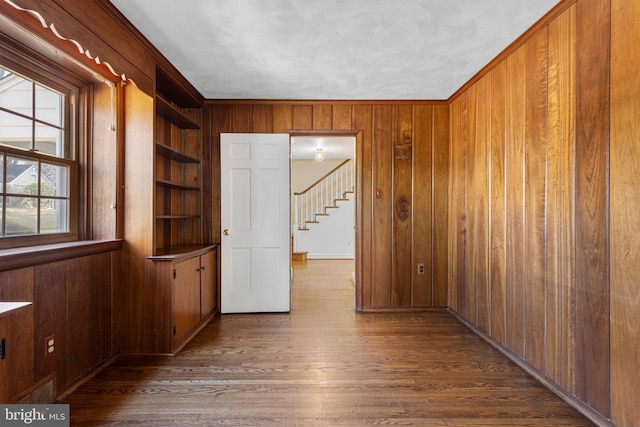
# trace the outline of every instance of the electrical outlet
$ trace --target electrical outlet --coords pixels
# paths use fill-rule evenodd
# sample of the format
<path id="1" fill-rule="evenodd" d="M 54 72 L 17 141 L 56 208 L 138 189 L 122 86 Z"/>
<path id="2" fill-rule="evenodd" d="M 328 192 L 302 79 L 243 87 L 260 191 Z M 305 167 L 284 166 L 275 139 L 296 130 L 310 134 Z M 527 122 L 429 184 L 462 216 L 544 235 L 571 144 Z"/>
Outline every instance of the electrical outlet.
<path id="1" fill-rule="evenodd" d="M 55 337 L 56 336 L 52 335 L 45 338 L 45 356 L 49 356 L 53 354 L 55 350 Z"/>
<path id="2" fill-rule="evenodd" d="M 420 275 L 424 275 L 425 273 L 425 268 L 424 263 L 419 263 L 418 266 L 418 274 Z"/>

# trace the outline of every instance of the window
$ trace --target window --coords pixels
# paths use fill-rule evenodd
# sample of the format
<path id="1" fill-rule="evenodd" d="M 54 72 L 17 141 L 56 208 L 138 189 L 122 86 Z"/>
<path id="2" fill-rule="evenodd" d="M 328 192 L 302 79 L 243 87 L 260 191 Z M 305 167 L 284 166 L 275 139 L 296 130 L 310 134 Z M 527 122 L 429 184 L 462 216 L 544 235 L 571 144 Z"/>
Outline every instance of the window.
<path id="1" fill-rule="evenodd" d="M 77 201 L 73 189 L 78 166 L 75 156 L 73 102 L 78 91 L 51 76 L 45 83 L 43 78 L 33 78 L 22 70 L 18 72 L 0 64 L 0 247 L 4 247 L 72 240 L 78 235 L 76 216 L 72 214 L 77 208 Z"/>

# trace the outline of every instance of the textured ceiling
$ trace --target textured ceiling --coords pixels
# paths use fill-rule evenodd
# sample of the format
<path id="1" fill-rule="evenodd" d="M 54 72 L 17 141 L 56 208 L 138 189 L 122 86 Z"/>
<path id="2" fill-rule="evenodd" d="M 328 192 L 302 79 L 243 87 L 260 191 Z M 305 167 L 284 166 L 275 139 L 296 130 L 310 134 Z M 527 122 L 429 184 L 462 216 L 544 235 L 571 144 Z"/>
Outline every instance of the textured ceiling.
<path id="1" fill-rule="evenodd" d="M 448 98 L 477 72 L 553 7 L 560 0 L 188 0 L 110 0 L 207 99 L 435 100 Z"/>

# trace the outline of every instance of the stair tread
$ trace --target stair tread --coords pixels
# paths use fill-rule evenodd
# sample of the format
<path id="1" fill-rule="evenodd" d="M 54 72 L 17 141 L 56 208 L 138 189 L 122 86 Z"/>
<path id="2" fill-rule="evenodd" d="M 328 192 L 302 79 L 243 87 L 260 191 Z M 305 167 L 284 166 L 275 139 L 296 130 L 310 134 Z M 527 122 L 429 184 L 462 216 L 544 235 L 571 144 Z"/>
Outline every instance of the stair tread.
<path id="1" fill-rule="evenodd" d="M 303 227 L 299 227 L 298 230 L 301 231 L 307 231 L 310 229 L 305 227 L 303 229 Z"/>

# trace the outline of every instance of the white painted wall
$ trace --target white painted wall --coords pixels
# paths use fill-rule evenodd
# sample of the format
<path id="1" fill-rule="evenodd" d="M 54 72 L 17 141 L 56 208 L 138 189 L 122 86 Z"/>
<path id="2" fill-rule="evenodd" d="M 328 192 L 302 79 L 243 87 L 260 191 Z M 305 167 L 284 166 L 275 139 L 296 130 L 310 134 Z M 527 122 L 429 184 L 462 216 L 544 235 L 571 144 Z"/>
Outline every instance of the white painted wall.
<path id="1" fill-rule="evenodd" d="M 295 228 L 294 235 L 294 239 L 295 251 L 302 252 L 307 252 L 307 259 L 350 259 L 354 258 L 355 250 L 355 199 L 354 194 L 349 194 L 349 201 L 337 201 L 339 208 L 333 208 L 328 210 L 330 216 L 324 216 L 318 217 L 319 223 L 316 224 L 312 223 L 307 225 L 309 231 L 300 231 Z"/>
<path id="2" fill-rule="evenodd" d="M 291 165 L 291 181 L 292 193 L 301 192 L 305 190 L 319 179 L 341 164 L 345 159 L 340 159 L 336 160 L 332 159 L 326 159 L 322 162 L 318 162 L 314 160 L 297 160 L 293 159 Z"/>

